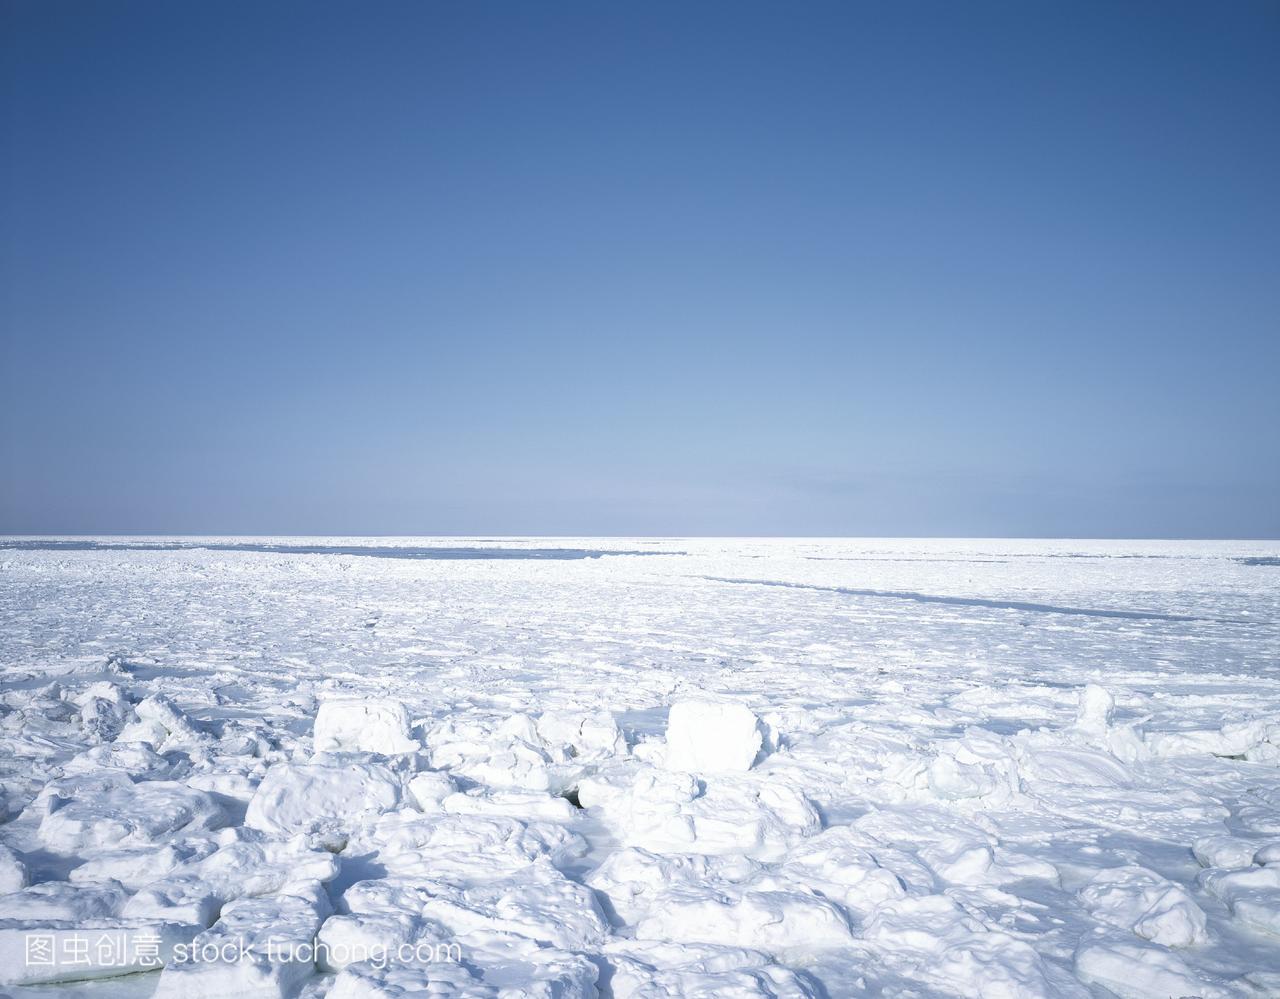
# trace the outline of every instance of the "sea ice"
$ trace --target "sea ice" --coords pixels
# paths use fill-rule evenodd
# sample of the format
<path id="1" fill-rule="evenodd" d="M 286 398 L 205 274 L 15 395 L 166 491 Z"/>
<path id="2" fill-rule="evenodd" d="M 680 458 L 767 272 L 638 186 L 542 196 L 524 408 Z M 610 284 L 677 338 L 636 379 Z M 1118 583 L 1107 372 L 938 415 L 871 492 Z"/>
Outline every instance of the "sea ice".
<path id="1" fill-rule="evenodd" d="M 292 882 L 328 882 L 338 874 L 339 862 L 333 854 L 323 850 L 310 850 L 296 843 L 254 842 L 232 842 L 206 856 L 176 868 L 161 878 L 142 887 L 123 907 L 126 916 L 209 927 L 229 902 L 242 898 L 268 895 L 283 891 Z"/>
<path id="2" fill-rule="evenodd" d="M 426 956 L 407 965 L 392 963 L 382 966 L 365 962 L 348 965 L 338 975 L 326 999 L 403 999 L 420 996 L 464 996 L 470 999 L 541 999 L 595 999 L 599 994 L 596 985 L 600 969 L 588 957 L 543 946 L 526 938 L 504 933 L 473 934 L 456 944 L 466 955 L 465 961 L 433 948 L 426 950 Z"/>
<path id="3" fill-rule="evenodd" d="M 739 703 L 704 700 L 680 700 L 671 706 L 668 714 L 666 764 L 669 768 L 701 774 L 711 774 L 746 771 L 751 768 L 762 748 L 763 736 L 759 719 L 746 706 Z"/>
<path id="4" fill-rule="evenodd" d="M 744 775 L 726 774 L 700 781 L 685 771 L 670 771 L 637 761 L 628 761 L 579 781 L 577 798 L 583 807 L 594 811 L 620 842 L 657 851 L 715 854 L 737 853 L 761 859 L 780 859 L 790 845 L 817 831 L 821 825 L 816 811 L 804 795 L 784 781 Z"/>
<path id="5" fill-rule="evenodd" d="M 1196 997 L 1200 999 L 1225 999 L 1233 994 L 1242 995 L 1239 991 L 1218 986 L 1197 975 L 1178 954 L 1167 949 L 1134 943 L 1115 943 L 1084 946 L 1075 956 L 1076 973 L 1086 982 L 1103 986 L 1120 999 L 1170 999 L 1174 997 Z"/>
<path id="6" fill-rule="evenodd" d="M 391 756 L 415 752 L 422 746 L 410 736 L 410 720 L 403 703 L 384 699 L 362 699 L 345 697 L 326 700 L 320 702 L 314 725 L 314 752 L 319 753 L 366 752 Z"/>
<path id="7" fill-rule="evenodd" d="M 1167 947 L 1186 947 L 1208 942 L 1205 913 L 1185 889 L 1142 867 L 1128 866 L 1101 871 L 1080 893 L 1083 903 L 1095 917 L 1110 924 L 1132 930 L 1137 936 Z"/>
<path id="8" fill-rule="evenodd" d="M 818 999 L 826 993 L 813 980 L 776 963 L 766 953 L 740 948 L 698 944 L 618 940 L 605 949 L 604 958 L 610 969 L 609 985 L 615 999 L 665 999 L 676 996 L 686 996 L 698 999 Z"/>
<path id="9" fill-rule="evenodd" d="M 293 995 L 301 984 L 315 973 L 315 937 L 331 906 L 327 895 L 317 882 L 301 882 L 274 895 L 240 899 L 227 904 L 212 927 L 199 934 L 189 945 L 177 949 L 176 959 L 165 965 L 153 999 L 283 999 Z"/>
<path id="10" fill-rule="evenodd" d="M 26 866 L 11 849 L 0 844 L 0 896 L 19 891 L 27 886 L 29 875 Z"/>
<path id="11" fill-rule="evenodd" d="M 86 918 L 73 921 L 0 920 L 0 985 L 48 985 L 53 983 L 84 982 L 155 970 L 172 960 L 175 949 L 189 942 L 192 930 L 186 926 L 115 919 Z M 54 991 L 43 995 L 76 996 L 77 992 Z M 32 938 L 40 941 L 40 948 L 33 959 Z"/>
<path id="12" fill-rule="evenodd" d="M 226 822 L 226 814 L 210 795 L 172 781 L 152 780 L 135 784 L 125 776 L 114 779 L 78 781 L 74 779 L 52 782 L 32 807 L 44 811 L 39 826 L 39 835 L 45 847 L 54 853 L 71 854 L 90 849 L 136 846 L 162 842 L 177 835 L 218 828 Z"/>
<path id="13" fill-rule="evenodd" d="M 402 782 L 389 768 L 377 763 L 283 763 L 273 766 L 262 780 L 248 806 L 244 825 L 273 835 L 290 836 L 300 832 L 334 831 L 345 832 L 361 817 L 389 811 L 400 803 L 403 791 Z"/>
<path id="14" fill-rule="evenodd" d="M 226 998 L 395 999 L 426 995 L 595 997 L 971 997 L 975 999 L 1158 999 L 1280 995 L 1280 623 L 1280 572 L 1237 560 L 1280 555 L 1263 543 L 650 540 L 661 558 L 407 560 L 272 549 L 0 549 L 0 985 L 53 984 L 58 999 Z M 131 948 L 145 940 L 155 960 L 65 959 L 86 930 Z M 59 951 L 46 965 L 25 960 L 33 933 Z M 641 550 L 641 543 L 593 542 L 592 550 Z"/>
<path id="15" fill-rule="evenodd" d="M 134 707 L 136 720 L 125 727 L 116 738 L 121 742 L 142 742 L 161 752 L 180 750 L 198 750 L 208 739 L 166 695 L 159 693 L 148 696 Z"/>

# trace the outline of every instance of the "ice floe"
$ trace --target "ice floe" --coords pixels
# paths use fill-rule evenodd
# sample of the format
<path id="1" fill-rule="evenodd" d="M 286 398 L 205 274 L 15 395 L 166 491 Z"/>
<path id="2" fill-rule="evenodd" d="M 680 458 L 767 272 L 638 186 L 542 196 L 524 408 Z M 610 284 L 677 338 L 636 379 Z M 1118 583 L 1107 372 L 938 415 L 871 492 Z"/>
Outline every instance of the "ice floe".
<path id="1" fill-rule="evenodd" d="M 377 700 L 347 697 L 324 700 L 320 703 L 314 724 L 313 747 L 316 753 L 361 752 L 392 755 L 416 752 L 421 745 L 411 737 L 409 716 L 402 703 L 385 699 Z"/>
<path id="2" fill-rule="evenodd" d="M 665 763 L 669 768 L 703 774 L 745 771 L 752 767 L 764 743 L 759 718 L 743 704 L 730 701 L 682 700 L 672 704 L 668 715 Z"/>
<path id="3" fill-rule="evenodd" d="M 312 763 L 279 763 L 268 770 L 248 804 L 245 821 L 247 827 L 271 834 L 289 836 L 302 832 L 345 831 L 360 817 L 389 811 L 400 803 L 404 791 L 402 778 L 380 763 L 335 761 Z"/>

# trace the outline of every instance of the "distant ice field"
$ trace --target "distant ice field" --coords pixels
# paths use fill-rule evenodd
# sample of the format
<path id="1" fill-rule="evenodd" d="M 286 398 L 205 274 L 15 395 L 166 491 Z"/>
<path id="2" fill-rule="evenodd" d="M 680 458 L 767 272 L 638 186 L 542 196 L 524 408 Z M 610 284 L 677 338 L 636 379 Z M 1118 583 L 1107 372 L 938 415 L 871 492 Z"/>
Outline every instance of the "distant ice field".
<path id="1" fill-rule="evenodd" d="M 276 554 L 327 555 L 349 555 L 373 557 L 446 560 L 469 559 L 541 559 L 568 560 L 599 557 L 612 554 L 638 555 L 651 554 L 669 554 L 664 552 L 585 549 L 562 547 L 532 547 L 500 546 L 484 543 L 461 547 L 363 544 L 341 545 L 280 542 L 269 543 L 249 541 L 189 540 L 82 540 L 33 538 L 0 540 L 0 550 L 21 551 L 189 551 L 196 550 L 258 552 Z"/>
<path id="2" fill-rule="evenodd" d="M 135 538 L 0 538 L 0 994 L 40 996 L 298 996 L 353 999 L 435 995 L 1151 997 L 1280 995 L 1280 543 L 845 539 Z M 105 932 L 127 953 L 115 963 L 68 941 Z M 53 963 L 29 961 L 32 935 L 51 942 Z"/>

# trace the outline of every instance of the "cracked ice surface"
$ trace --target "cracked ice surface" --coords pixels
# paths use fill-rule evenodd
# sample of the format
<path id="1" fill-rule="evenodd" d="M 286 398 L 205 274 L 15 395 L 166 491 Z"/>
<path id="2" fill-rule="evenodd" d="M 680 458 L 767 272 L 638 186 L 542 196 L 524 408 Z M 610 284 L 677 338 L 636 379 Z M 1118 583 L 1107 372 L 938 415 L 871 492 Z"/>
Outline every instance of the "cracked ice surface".
<path id="1" fill-rule="evenodd" d="M 212 543 L 0 545 L 0 986 L 13 995 L 125 997 L 694 996 L 1131 997 L 1280 995 L 1280 585 L 1274 543 L 876 541 L 226 539 Z M 145 936 L 162 968 L 69 949 L 68 940 L 104 934 L 127 949 Z M 33 933 L 48 940 L 60 959 L 33 963 L 25 950 Z M 367 557 L 401 547 L 413 557 Z"/>

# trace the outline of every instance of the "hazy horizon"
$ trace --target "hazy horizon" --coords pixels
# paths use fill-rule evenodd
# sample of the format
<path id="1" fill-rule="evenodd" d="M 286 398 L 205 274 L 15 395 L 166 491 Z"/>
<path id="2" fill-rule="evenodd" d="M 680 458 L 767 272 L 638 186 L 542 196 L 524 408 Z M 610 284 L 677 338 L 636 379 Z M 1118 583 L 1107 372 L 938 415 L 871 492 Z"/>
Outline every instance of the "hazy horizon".
<path id="1" fill-rule="evenodd" d="M 418 540 L 521 541 L 585 540 L 726 541 L 739 540 L 780 541 L 1029 541 L 1121 543 L 1125 542 L 1146 543 L 1218 542 L 1225 543 L 1265 543 L 1280 542 L 1280 537 L 1162 537 L 1158 536 L 1100 537 L 1010 535 L 818 535 L 750 534 L 730 535 L 696 534 L 504 534 L 495 532 L 442 534 L 438 533 L 397 534 L 393 533 L 295 533 L 147 532 L 125 533 L 101 532 L 14 533 L 0 533 L 1 539 L 91 539 L 102 538 L 146 541 L 152 539 L 245 539 Z"/>

